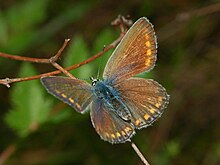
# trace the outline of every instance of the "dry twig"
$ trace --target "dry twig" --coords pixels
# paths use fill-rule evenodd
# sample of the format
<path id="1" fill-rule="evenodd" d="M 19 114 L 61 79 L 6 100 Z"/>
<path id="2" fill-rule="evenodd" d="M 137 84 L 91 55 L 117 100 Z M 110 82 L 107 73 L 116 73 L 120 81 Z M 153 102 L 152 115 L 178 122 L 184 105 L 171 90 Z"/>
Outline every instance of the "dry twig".
<path id="1" fill-rule="evenodd" d="M 58 60 L 65 48 L 70 40 L 68 39 L 65 40 L 62 47 L 59 49 L 55 56 L 52 57 L 48 59 L 40 58 L 33 58 L 20 56 L 16 55 L 12 55 L 0 52 L 0 57 L 3 57 L 15 60 L 31 62 L 38 63 L 51 63 L 54 67 L 58 69 L 58 70 L 51 72 L 44 73 L 42 74 L 29 77 L 19 78 L 10 78 L 0 79 L 0 84 L 10 87 L 11 82 L 12 83 L 26 81 L 37 79 L 38 79 L 45 76 L 50 76 L 59 74 L 62 72 L 68 76 L 72 78 L 76 78 L 67 71 L 75 69 L 83 65 L 87 64 L 91 62 L 102 55 L 106 52 L 115 47 L 120 42 L 124 35 L 126 31 L 123 26 L 123 22 L 122 22 L 117 25 L 121 28 L 121 32 L 120 36 L 117 39 L 107 46 L 106 45 L 105 49 L 95 55 L 91 57 L 86 60 L 79 63 L 66 68 L 61 67 L 56 61 Z M 118 16 L 118 18 L 116 20 L 120 18 Z"/>

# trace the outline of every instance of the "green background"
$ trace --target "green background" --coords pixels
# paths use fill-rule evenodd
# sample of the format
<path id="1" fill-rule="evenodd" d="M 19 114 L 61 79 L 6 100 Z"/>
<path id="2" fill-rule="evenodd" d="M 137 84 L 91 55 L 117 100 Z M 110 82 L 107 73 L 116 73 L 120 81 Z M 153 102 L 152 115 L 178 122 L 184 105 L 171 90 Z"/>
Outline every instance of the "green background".
<path id="1" fill-rule="evenodd" d="M 118 1 L 112 0 L 101 1 L 97 0 L 91 1 L 69 0 L 65 1 L 53 0 L 9 0 L 0 2 L 0 52 L 17 55 L 41 58 L 48 58 L 55 54 L 66 38 L 72 39 L 58 62 L 63 66 L 70 66 L 86 59 L 101 51 L 105 45 L 111 44 L 120 34 L 119 30 L 109 24 L 120 14 L 125 15 L 129 14 L 134 21 L 143 16 L 147 17 L 154 25 L 158 40 L 158 59 L 155 68 L 149 73 L 145 73 L 140 76 L 154 79 L 164 86 L 171 97 L 170 102 L 161 118 L 150 127 L 140 130 L 132 139 L 143 153 L 151 164 L 160 165 L 174 164 L 181 165 L 214 165 L 220 164 L 220 124 L 219 120 L 220 98 L 219 94 L 220 84 L 219 68 L 220 56 L 220 23 L 219 19 L 220 5 L 217 0 L 182 0 L 178 1 L 170 0 L 144 0 L 122 0 Z M 81 115 L 48 94 L 38 80 L 11 84 L 9 89 L 2 85 L 0 87 L 0 162 L 6 159 L 4 163 L 9 165 L 24 164 L 53 164 L 118 165 L 126 164 L 131 165 L 143 164 L 132 149 L 129 143 L 113 145 L 107 142 L 102 141 L 91 124 L 89 114 Z M 0 57 L 0 78 L 10 78 L 31 76 L 54 70 L 49 64 L 33 64 L 26 62 L 17 61 Z M 76 77 L 87 80 L 91 76 L 96 76 L 100 62 L 102 74 L 105 64 L 111 53 L 112 49 L 100 58 L 71 72 Z"/>

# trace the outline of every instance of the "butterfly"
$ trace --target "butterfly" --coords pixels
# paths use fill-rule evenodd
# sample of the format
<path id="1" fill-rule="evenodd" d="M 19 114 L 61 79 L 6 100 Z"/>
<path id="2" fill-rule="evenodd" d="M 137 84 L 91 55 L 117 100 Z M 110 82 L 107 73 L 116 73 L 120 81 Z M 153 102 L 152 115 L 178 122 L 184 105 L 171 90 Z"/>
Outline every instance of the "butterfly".
<path id="1" fill-rule="evenodd" d="M 66 103 L 80 113 L 85 113 L 89 107 L 90 109 L 90 113 L 91 121 L 96 131 L 102 139 L 111 143 L 122 143 L 130 140 L 135 133 L 135 130 L 144 128 L 151 125 L 156 120 L 160 117 L 169 100 L 169 96 L 161 85 L 154 80 L 135 77 L 132 77 L 136 75 L 153 69 L 156 61 L 157 45 L 155 32 L 152 25 L 147 18 L 143 17 L 138 19 L 127 32 L 110 57 L 105 67 L 102 80 L 92 78 L 92 83 L 90 84 L 82 80 L 65 77 L 53 76 L 41 78 L 41 82 L 48 92 L 57 98 Z"/>

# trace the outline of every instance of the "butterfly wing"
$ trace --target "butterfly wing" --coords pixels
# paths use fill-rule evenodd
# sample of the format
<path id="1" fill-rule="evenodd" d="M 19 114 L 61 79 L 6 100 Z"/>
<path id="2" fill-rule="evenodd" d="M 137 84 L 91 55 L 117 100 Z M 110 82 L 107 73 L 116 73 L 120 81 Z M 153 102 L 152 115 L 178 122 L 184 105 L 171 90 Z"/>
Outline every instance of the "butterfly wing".
<path id="1" fill-rule="evenodd" d="M 164 88 L 158 83 L 152 80 L 149 80 L 141 78 L 130 78 L 116 85 L 115 88 L 117 89 L 121 96 L 121 98 L 124 103 L 129 109 L 131 113 L 131 123 L 138 129 L 149 126 L 151 124 L 162 115 L 163 109 L 167 106 L 169 99 L 169 97 Z"/>
<path id="2" fill-rule="evenodd" d="M 130 123 L 126 122 L 116 114 L 115 113 L 115 112 L 107 108 L 103 103 L 98 100 L 92 101 L 90 113 L 92 123 L 97 132 L 103 140 L 107 141 L 111 143 L 121 143 L 125 142 L 131 138 L 135 133 L 133 126 Z"/>
<path id="3" fill-rule="evenodd" d="M 142 17 L 134 23 L 132 27 L 129 30 L 116 48 L 106 65 L 104 72 L 103 77 L 106 82 L 110 82 L 113 84 L 120 83 L 118 82 L 122 81 L 127 78 L 131 77 L 144 71 L 148 71 L 154 67 L 156 59 L 156 53 L 157 43 L 155 33 L 153 27 L 153 25 L 144 17 Z"/>
<path id="4" fill-rule="evenodd" d="M 85 112 L 85 110 L 91 102 L 92 98 L 91 85 L 86 82 L 78 79 L 74 79 L 66 77 L 60 77 L 53 76 L 49 77 L 45 77 L 41 78 L 41 81 L 44 87 L 46 88 L 48 92 L 57 98 L 66 103 L 81 113 Z"/>

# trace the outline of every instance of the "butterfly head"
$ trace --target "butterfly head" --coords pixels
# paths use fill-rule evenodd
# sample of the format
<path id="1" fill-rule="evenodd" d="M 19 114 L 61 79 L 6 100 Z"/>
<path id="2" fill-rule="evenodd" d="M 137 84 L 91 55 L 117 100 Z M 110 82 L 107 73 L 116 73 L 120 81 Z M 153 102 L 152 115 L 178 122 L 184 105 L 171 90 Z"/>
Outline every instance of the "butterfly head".
<path id="1" fill-rule="evenodd" d="M 95 86 L 99 80 L 99 79 L 92 77 L 90 77 L 90 79 L 92 82 L 92 86 Z"/>

